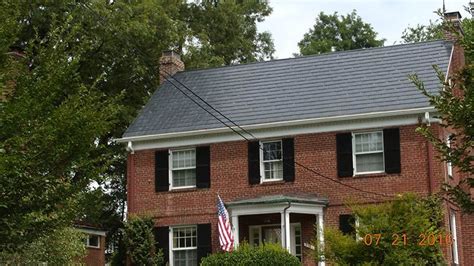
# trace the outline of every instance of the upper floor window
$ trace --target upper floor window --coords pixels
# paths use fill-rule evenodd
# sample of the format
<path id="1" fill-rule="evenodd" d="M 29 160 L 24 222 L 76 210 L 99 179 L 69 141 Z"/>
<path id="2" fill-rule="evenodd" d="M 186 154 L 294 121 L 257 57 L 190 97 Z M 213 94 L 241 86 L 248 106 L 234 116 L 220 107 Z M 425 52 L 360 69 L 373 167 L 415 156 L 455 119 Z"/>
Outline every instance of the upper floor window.
<path id="1" fill-rule="evenodd" d="M 384 172 L 385 169 L 384 164 L 384 154 L 383 135 L 383 131 L 377 131 L 375 132 L 353 133 L 353 146 L 354 154 L 353 156 L 355 172 L 356 174 L 367 173 L 375 173 Z"/>
<path id="2" fill-rule="evenodd" d="M 170 173 L 171 181 L 170 183 L 172 188 L 188 188 L 196 186 L 196 151 L 193 147 L 192 149 L 172 150 L 170 158 Z"/>
<path id="3" fill-rule="evenodd" d="M 173 242 L 172 246 L 173 266 L 178 266 L 182 265 L 184 266 L 193 265 L 197 265 L 197 231 L 196 226 L 189 226 L 185 227 L 178 227 L 172 228 L 172 234 Z"/>
<path id="4" fill-rule="evenodd" d="M 262 181 L 270 181 L 283 180 L 283 163 L 282 140 L 276 141 L 269 141 L 261 142 L 260 156 L 261 160 L 261 171 Z"/>

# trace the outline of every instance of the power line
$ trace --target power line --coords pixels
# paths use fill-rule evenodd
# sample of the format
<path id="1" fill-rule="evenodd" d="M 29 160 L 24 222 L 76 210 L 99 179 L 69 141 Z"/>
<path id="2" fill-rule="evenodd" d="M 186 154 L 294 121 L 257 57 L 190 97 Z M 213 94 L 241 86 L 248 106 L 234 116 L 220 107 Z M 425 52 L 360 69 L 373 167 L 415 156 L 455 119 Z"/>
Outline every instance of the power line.
<path id="1" fill-rule="evenodd" d="M 161 70 L 169 77 L 167 77 L 160 73 L 160 75 L 174 87 L 178 90 L 186 97 L 225 126 L 241 137 L 248 142 L 251 141 L 241 133 L 236 130 L 216 115 L 210 111 L 206 109 L 203 105 L 186 93 L 168 78 L 170 77 L 201 101 L 207 106 L 217 113 L 243 132 L 252 137 L 255 142 L 260 140 L 250 132 L 240 126 L 230 118 L 214 107 L 209 103 L 184 84 L 164 70 Z M 326 179 L 334 182 L 341 185 L 363 193 L 371 194 L 384 197 L 390 198 L 393 196 L 383 193 L 379 193 L 358 188 L 348 184 L 341 182 L 341 181 L 322 174 L 300 163 L 295 160 L 295 164 L 304 169 Z M 83 6 L 96 15 L 104 23 L 104 19 L 99 15 L 91 8 L 87 4 L 81 3 L 82 7 Z M 137 48 L 136 50 L 144 56 L 148 56 L 144 52 Z M 259 144 L 259 149 L 262 150 L 264 149 Z M 287 163 L 288 166 L 293 167 L 294 166 Z M 368 198 L 365 194 L 361 196 Z M 132 39 L 130 40 L 133 42 L 136 40 Z M 103 26 L 107 28 L 104 24 Z"/>
<path id="2" fill-rule="evenodd" d="M 171 77 L 173 79 L 187 90 L 189 91 L 208 106 L 210 106 L 212 109 L 232 123 L 235 126 L 239 128 L 239 129 L 252 137 L 255 142 L 260 140 L 251 133 L 245 129 L 240 126 L 232 120 L 223 114 L 215 108 L 209 103 L 199 96 L 184 84 L 174 77 L 167 72 L 163 70 L 168 77 L 160 74 L 162 76 L 176 88 L 181 91 L 183 91 L 168 79 Z M 311 172 L 319 176 L 337 183 L 344 186 L 351 188 L 360 192 L 372 194 L 379 196 L 386 197 L 392 197 L 392 196 L 385 194 L 369 191 L 364 190 L 350 185 L 322 174 L 300 163 L 295 160 L 295 164 L 306 170 Z M 201 104 L 197 104 L 195 100 L 188 95 L 183 93 L 185 95 L 194 102 L 201 108 L 209 113 L 209 111 L 204 108 Z M 237 133 L 234 129 L 225 123 L 221 121 L 225 126 L 229 128 L 233 131 Z M 238 134 L 247 141 L 250 141 L 239 133 Z M 258 146 L 260 150 L 263 150 L 263 147 Z M 288 166 L 293 166 L 291 165 L 287 163 Z M 215 117 L 215 115 L 212 116 Z"/>

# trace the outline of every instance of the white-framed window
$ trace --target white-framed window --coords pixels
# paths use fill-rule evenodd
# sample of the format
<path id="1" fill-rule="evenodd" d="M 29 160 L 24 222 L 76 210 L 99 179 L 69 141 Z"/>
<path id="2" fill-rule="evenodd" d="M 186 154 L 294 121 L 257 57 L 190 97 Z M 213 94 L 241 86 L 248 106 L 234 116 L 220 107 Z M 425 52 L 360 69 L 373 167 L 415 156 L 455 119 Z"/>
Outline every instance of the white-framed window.
<path id="1" fill-rule="evenodd" d="M 260 142 L 260 167 L 262 182 L 283 180 L 283 159 L 282 140 L 274 140 L 272 141 L 264 141 Z"/>
<path id="2" fill-rule="evenodd" d="M 453 170 L 452 163 L 448 161 L 447 162 L 446 164 L 447 168 L 447 173 L 448 177 L 452 178 L 453 174 Z M 450 136 L 449 134 L 446 138 L 446 144 L 450 149 L 452 144 L 451 141 Z"/>
<path id="3" fill-rule="evenodd" d="M 452 250 L 453 262 L 455 265 L 459 265 L 459 258 L 458 251 L 457 238 L 456 219 L 455 213 L 451 213 L 450 216 L 450 230 L 452 238 Z"/>
<path id="4" fill-rule="evenodd" d="M 192 188 L 196 187 L 196 152 L 195 148 L 187 148 L 189 149 L 170 150 L 169 163 L 170 179 L 171 189 Z"/>
<path id="5" fill-rule="evenodd" d="M 353 148 L 353 162 L 355 174 L 359 174 L 380 173 L 385 171 L 384 158 L 383 135 L 383 131 L 375 131 L 371 132 L 364 132 L 358 133 L 354 131 L 352 140 Z"/>
<path id="6" fill-rule="evenodd" d="M 171 245 L 171 260 L 174 266 L 193 266 L 197 265 L 197 226 L 181 226 L 179 227 L 172 227 L 170 232 L 171 236 L 170 238 L 172 242 Z"/>
<path id="7" fill-rule="evenodd" d="M 98 235 L 88 234 L 84 241 L 86 247 L 99 248 L 100 248 L 100 236 Z"/>

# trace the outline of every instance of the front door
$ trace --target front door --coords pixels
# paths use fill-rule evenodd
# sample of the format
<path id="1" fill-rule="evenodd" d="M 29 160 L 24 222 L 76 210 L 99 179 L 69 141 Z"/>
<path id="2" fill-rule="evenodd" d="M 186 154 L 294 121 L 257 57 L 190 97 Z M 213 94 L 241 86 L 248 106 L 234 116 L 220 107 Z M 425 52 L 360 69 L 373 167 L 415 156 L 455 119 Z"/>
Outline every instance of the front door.
<path id="1" fill-rule="evenodd" d="M 263 225 L 249 226 L 249 243 L 254 246 L 260 245 L 263 243 L 281 243 L 281 229 L 280 225 L 277 224 L 273 225 Z M 301 225 L 298 223 L 292 223 L 290 226 L 290 252 L 301 260 L 302 259 L 301 230 Z"/>

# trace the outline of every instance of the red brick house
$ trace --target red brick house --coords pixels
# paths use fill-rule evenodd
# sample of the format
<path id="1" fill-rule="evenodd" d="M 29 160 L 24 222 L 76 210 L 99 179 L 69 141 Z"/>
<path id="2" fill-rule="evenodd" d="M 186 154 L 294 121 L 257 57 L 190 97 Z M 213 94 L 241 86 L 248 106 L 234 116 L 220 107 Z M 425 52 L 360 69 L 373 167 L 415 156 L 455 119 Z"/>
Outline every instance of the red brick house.
<path id="1" fill-rule="evenodd" d="M 83 223 L 77 223 L 75 226 L 77 230 L 78 230 L 85 234 L 84 243 L 86 247 L 86 255 L 83 259 L 83 264 L 90 266 L 101 266 L 105 265 L 105 244 L 106 232 L 102 229 L 95 226 L 90 225 Z"/>
<path id="2" fill-rule="evenodd" d="M 308 265 L 314 264 L 309 255 L 315 224 L 321 229 L 328 226 L 349 230 L 350 212 L 343 204 L 350 198 L 374 204 L 388 199 L 379 194 L 394 195 L 410 191 L 423 195 L 435 194 L 444 182 L 457 183 L 460 177 L 451 166 L 436 159 L 434 149 L 428 141 L 414 131 L 421 123 L 429 124 L 443 138 L 449 135 L 434 117 L 436 112 L 408 79 L 408 74 L 417 73 L 432 93 L 438 90 L 439 82 L 432 68 L 433 63 L 449 74 L 463 64 L 463 51 L 450 41 L 435 41 L 331 53 L 319 55 L 224 67 L 187 71 L 176 53 L 165 53 L 161 60 L 161 73 L 173 74 L 173 78 L 163 82 L 121 139 L 128 147 L 128 209 L 130 213 L 152 215 L 155 219 L 158 243 L 170 265 L 194 265 L 209 253 L 219 251 L 216 208 L 217 194 L 221 196 L 230 213 L 237 244 L 244 240 L 256 245 L 265 242 L 278 242 Z M 452 265 L 474 265 L 474 216 L 462 215 L 457 206 L 446 200 L 444 207 L 446 215 L 445 225 L 455 238 L 453 245 L 444 248 L 446 260 Z M 197 97 L 184 89 L 183 84 L 253 135 L 256 139 L 235 127 L 248 141 L 226 127 L 182 94 L 175 85 L 199 102 Z M 323 236 L 319 233 L 318 240 L 324 242 Z M 455 20 L 459 13 L 451 13 Z"/>

